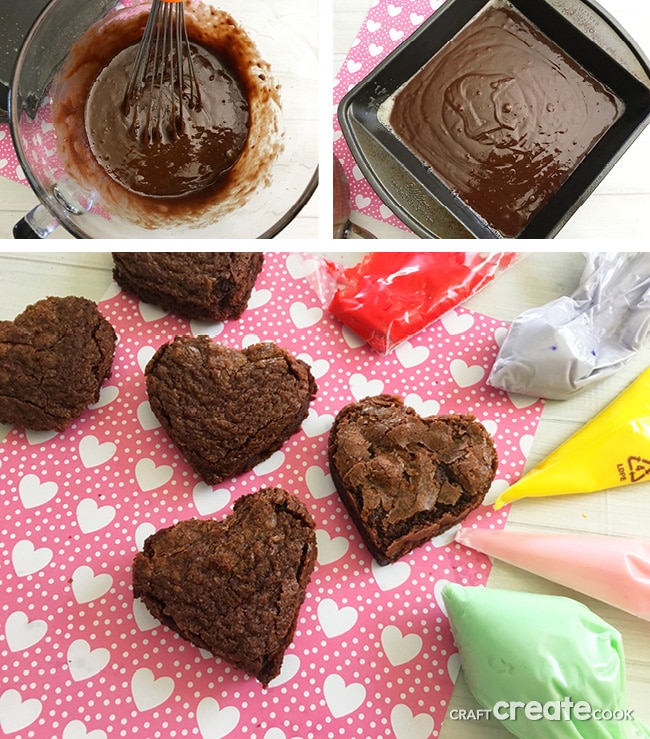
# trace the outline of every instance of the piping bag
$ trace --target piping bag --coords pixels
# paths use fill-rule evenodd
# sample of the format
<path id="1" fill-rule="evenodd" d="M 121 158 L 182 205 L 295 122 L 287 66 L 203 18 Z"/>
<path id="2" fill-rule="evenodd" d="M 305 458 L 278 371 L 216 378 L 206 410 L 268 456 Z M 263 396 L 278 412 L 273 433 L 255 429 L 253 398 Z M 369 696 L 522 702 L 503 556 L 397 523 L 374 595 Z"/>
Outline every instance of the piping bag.
<path id="1" fill-rule="evenodd" d="M 456 533 L 456 542 L 513 565 L 614 606 L 645 620 L 650 620 L 650 540 L 602 535 L 549 533 L 483 529 L 464 527 Z"/>
<path id="2" fill-rule="evenodd" d="M 624 652 L 620 633 L 585 606 L 571 598 L 448 583 L 441 592 L 468 687 L 479 704 L 492 712 L 491 717 L 501 720 L 504 728 L 521 739 L 648 739 L 650 731 L 627 707 Z M 611 711 L 597 720 L 590 710 Z"/>
<path id="3" fill-rule="evenodd" d="M 541 462 L 525 474 L 497 498 L 494 504 L 495 509 L 522 498 L 592 492 L 643 481 L 650 481 L 650 369 L 646 369 L 636 380 L 602 411 Z"/>
<path id="4" fill-rule="evenodd" d="M 563 400 L 617 372 L 639 349 L 650 332 L 650 253 L 612 253 L 586 254 L 586 264 L 578 287 L 571 296 L 563 296 L 544 305 L 525 311 L 514 320 L 500 349 L 487 381 L 489 385 L 509 392 L 550 399 Z"/>

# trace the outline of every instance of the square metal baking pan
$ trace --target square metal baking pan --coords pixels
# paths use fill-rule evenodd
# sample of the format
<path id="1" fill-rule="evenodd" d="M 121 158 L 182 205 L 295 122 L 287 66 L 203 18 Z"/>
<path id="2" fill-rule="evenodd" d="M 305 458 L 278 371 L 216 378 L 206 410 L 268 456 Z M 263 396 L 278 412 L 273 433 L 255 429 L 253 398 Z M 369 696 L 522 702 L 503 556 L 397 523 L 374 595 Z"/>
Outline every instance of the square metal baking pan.
<path id="1" fill-rule="evenodd" d="M 391 211 L 422 238 L 502 238 L 501 234 L 490 226 L 454 193 L 379 120 L 378 112 L 383 102 L 423 67 L 440 49 L 493 0 L 449 0 L 342 99 L 338 109 L 338 117 L 345 139 L 366 179 Z M 650 64 L 626 32 L 598 4 L 585 0 L 510 0 L 511 5 L 623 101 L 626 110 L 597 143 L 557 192 L 519 234 L 516 238 L 552 238 L 581 205 L 650 121 Z"/>

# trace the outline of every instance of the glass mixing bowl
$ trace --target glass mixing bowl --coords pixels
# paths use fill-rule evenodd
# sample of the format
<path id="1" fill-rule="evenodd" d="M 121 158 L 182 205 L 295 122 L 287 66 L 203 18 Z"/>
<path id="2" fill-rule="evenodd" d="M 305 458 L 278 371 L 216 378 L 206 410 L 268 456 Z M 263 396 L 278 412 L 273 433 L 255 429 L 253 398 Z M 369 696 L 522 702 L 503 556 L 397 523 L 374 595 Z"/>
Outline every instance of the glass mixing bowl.
<path id="1" fill-rule="evenodd" d="M 105 202 L 97 192 L 71 175 L 61 158 L 51 117 L 51 97 L 52 83 L 74 44 L 89 28 L 122 11 L 118 0 L 94 0 L 88 4 L 75 0 L 52 0 L 38 18 L 23 43 L 16 62 L 10 88 L 9 109 L 12 138 L 25 175 L 42 204 L 26 216 L 20 228 L 44 238 L 60 223 L 77 238 L 265 238 L 276 236 L 295 216 L 309 199 L 317 187 L 318 143 L 318 57 L 317 0 L 202 0 L 206 4 L 229 13 L 246 32 L 270 67 L 274 81 L 280 86 L 281 109 L 279 122 L 284 131 L 283 149 L 271 166 L 269 183 L 260 185 L 243 205 L 214 219 L 204 218 L 198 223 L 166 224 L 163 218 L 155 228 L 144 228 L 125 218 L 120 209 Z M 147 3 L 134 2 L 137 10 Z"/>

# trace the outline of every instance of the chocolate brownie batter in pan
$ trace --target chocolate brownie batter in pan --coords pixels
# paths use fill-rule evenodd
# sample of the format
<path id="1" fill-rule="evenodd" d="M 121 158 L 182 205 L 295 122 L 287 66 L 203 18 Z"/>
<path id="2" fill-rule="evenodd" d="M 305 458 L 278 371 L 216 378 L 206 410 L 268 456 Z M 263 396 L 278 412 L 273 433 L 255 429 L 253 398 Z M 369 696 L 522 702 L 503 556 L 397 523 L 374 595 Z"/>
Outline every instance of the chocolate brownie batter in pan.
<path id="1" fill-rule="evenodd" d="M 493 228 L 506 237 L 516 237 L 564 183 L 593 146 L 623 113 L 623 103 L 504 0 L 497 0 L 473 19 L 383 106 L 379 116 L 398 138 Z"/>
<path id="2" fill-rule="evenodd" d="M 184 132 L 175 140 L 165 136 L 161 141 L 147 142 L 146 137 L 134 135 L 123 105 L 131 64 L 146 24 L 148 8 L 118 9 L 86 32 L 74 45 L 52 88 L 52 115 L 61 160 L 69 176 L 94 195 L 94 199 L 110 214 L 151 230 L 162 225 L 204 226 L 241 207 L 257 189 L 270 183 L 272 165 L 284 148 L 279 87 L 274 82 L 271 70 L 244 29 L 227 12 L 186 0 L 185 15 L 201 92 L 202 109 L 186 111 Z"/>

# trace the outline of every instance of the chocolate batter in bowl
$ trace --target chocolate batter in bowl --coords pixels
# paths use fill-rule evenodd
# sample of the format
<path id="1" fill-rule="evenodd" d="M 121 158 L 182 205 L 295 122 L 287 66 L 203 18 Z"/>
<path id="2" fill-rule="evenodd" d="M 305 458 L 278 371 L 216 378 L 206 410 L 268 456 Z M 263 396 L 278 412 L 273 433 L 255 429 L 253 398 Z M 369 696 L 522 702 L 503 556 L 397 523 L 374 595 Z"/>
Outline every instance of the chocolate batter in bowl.
<path id="1" fill-rule="evenodd" d="M 185 0 L 185 12 L 195 68 L 201 78 L 202 110 L 193 112 L 181 136 L 153 142 L 139 135 L 131 136 L 122 106 L 130 55 L 142 36 L 149 6 L 134 0 L 133 7 L 112 7 L 88 25 L 78 22 L 56 44 L 65 48 L 61 64 L 52 61 L 49 83 L 35 96 L 31 80 L 16 82 L 14 121 L 16 147 L 29 180 L 47 209 L 76 236 L 98 238 L 266 238 L 276 236 L 306 203 L 316 189 L 318 146 L 314 132 L 318 115 L 317 0 L 253 0 L 247 3 L 212 0 Z M 42 34 L 37 21 L 34 38 L 27 38 L 20 67 L 25 78 L 47 42 L 47 26 L 59 26 L 75 12 L 76 0 L 53 0 L 43 15 L 57 16 L 43 22 Z"/>

